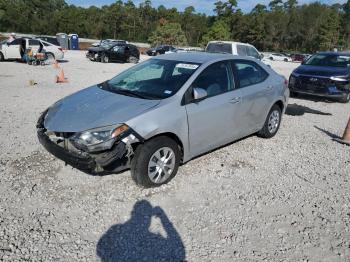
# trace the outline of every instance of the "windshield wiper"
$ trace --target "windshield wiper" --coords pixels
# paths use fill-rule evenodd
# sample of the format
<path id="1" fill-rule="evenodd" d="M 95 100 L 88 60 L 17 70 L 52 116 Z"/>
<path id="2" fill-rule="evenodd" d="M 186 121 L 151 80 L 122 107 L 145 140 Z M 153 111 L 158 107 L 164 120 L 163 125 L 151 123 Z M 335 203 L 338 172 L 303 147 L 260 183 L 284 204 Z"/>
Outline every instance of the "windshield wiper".
<path id="1" fill-rule="evenodd" d="M 128 96 L 131 96 L 143 99 L 145 99 L 145 96 L 141 95 L 140 93 L 125 89 L 112 89 L 112 91 L 114 91 L 116 93 Z"/>

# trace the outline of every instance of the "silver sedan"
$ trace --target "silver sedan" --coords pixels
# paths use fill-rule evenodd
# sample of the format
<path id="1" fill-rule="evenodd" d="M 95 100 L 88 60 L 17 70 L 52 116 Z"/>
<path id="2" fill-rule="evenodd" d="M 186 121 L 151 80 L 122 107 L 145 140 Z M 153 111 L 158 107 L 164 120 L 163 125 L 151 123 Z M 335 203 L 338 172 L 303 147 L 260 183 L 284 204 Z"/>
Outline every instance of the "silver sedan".
<path id="1" fill-rule="evenodd" d="M 54 155 L 74 167 L 91 174 L 102 174 L 120 172 L 130 168 L 132 177 L 137 184 L 146 187 L 158 186 L 167 183 L 176 175 L 179 165 L 187 162 L 197 156 L 254 133 L 263 138 L 273 137 L 278 131 L 289 96 L 286 79 L 256 59 L 222 54 L 215 54 L 196 52 L 163 55 L 150 59 L 123 72 L 112 79 L 98 85 L 84 89 L 57 102 L 43 113 L 36 124 L 39 140 L 46 149 Z"/>

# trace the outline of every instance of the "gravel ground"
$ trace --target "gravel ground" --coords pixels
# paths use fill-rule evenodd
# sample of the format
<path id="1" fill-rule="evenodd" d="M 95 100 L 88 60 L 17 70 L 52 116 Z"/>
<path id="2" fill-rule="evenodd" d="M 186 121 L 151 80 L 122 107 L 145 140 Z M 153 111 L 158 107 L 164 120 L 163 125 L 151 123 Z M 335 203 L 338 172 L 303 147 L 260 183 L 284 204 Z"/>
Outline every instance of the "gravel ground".
<path id="1" fill-rule="evenodd" d="M 83 52 L 67 52 L 66 62 L 61 64 L 70 83 L 54 85 L 54 77 L 59 71 L 51 66 L 35 67 L 13 62 L 0 63 L 0 173 L 0 260 L 5 261 L 182 261 L 350 261 L 350 148 L 332 141 L 332 137 L 341 136 L 349 117 L 350 105 L 306 97 L 291 99 L 278 135 L 272 139 L 266 140 L 251 136 L 198 158 L 180 167 L 178 174 L 170 184 L 154 189 L 141 189 L 132 182 L 129 172 L 101 177 L 94 177 L 73 169 L 48 154 L 37 141 L 35 123 L 40 113 L 57 100 L 87 86 L 101 82 L 130 66 L 130 64 L 104 64 L 91 62 L 85 59 Z M 273 68 L 287 77 L 298 64 L 273 62 Z M 29 87 L 29 80 L 35 80 L 37 85 Z"/>

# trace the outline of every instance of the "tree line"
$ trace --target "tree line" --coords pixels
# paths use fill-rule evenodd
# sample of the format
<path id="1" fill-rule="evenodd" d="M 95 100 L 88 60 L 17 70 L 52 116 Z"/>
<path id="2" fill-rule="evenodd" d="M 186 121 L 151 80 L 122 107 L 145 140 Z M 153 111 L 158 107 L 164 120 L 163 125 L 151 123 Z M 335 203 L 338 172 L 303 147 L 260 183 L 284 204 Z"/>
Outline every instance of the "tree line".
<path id="1" fill-rule="evenodd" d="M 87 8 L 67 4 L 64 0 L 0 0 L 0 31 L 55 35 L 58 32 L 77 33 L 81 37 L 102 39 L 106 38 L 123 39 L 140 42 L 149 42 L 153 45 L 160 44 L 203 46 L 210 40 L 230 40 L 251 43 L 261 50 L 292 51 L 312 52 L 316 51 L 350 47 L 350 0 L 345 4 L 338 4 L 328 5 L 317 2 L 299 5 L 297 0 L 272 0 L 267 6 L 258 3 L 249 13 L 245 13 L 237 7 L 237 0 L 221 1 L 216 1 L 213 7 L 215 15 L 207 15 L 196 12 L 195 7 L 190 6 L 180 13 L 176 8 L 167 8 L 162 5 L 154 8 L 150 0 L 146 0 L 137 6 L 130 0 L 124 2 L 119 0 L 112 4 L 99 7 L 92 6 Z"/>

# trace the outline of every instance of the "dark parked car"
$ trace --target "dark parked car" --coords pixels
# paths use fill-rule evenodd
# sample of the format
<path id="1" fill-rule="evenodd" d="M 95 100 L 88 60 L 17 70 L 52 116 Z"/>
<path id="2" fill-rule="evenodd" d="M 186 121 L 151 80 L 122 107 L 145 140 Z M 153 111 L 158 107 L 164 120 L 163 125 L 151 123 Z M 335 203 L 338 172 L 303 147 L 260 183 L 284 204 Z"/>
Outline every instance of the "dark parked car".
<path id="1" fill-rule="evenodd" d="M 158 46 L 154 48 L 152 48 L 146 51 L 147 55 L 152 56 L 160 55 L 161 54 L 165 54 L 167 52 L 175 50 L 176 48 L 172 46 L 168 45 L 161 45 L 159 46 Z"/>
<path id="2" fill-rule="evenodd" d="M 105 63 L 114 62 L 123 62 L 138 63 L 140 57 L 140 53 L 137 47 L 131 44 L 126 44 L 109 42 L 102 45 L 98 47 L 92 47 L 88 49 L 87 57 L 92 61 L 96 61 Z"/>
<path id="3" fill-rule="evenodd" d="M 305 94 L 310 94 L 324 97 L 335 98 L 342 102 L 346 103 L 350 101 L 350 53 L 327 52 L 323 52 L 314 55 L 293 71 L 289 80 L 289 87 L 292 94 L 300 93 Z"/>
<path id="4" fill-rule="evenodd" d="M 292 54 L 291 57 L 293 62 L 303 62 L 306 58 L 306 56 L 302 54 Z"/>

